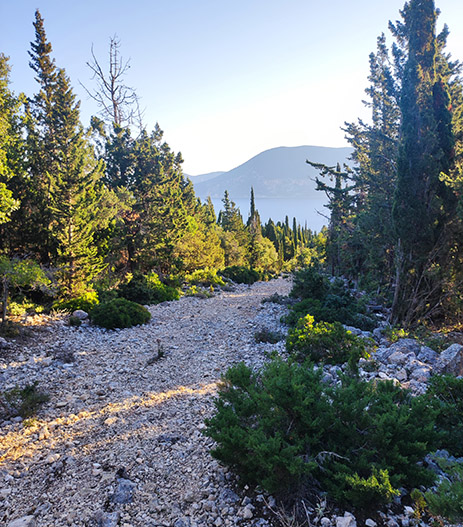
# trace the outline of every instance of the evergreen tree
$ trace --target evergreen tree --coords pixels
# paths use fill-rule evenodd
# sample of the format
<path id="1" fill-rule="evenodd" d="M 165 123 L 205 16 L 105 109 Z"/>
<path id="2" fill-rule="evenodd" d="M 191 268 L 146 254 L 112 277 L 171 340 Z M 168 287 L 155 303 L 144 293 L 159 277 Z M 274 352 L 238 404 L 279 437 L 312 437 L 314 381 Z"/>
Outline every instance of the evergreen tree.
<path id="1" fill-rule="evenodd" d="M 377 39 L 377 52 L 370 55 L 370 86 L 365 90 L 370 99 L 364 103 L 371 111 L 371 123 L 367 124 L 362 121 L 352 124 L 346 124 L 347 139 L 355 150 L 351 159 L 356 163 L 352 176 L 355 183 L 355 191 L 357 203 L 357 214 L 353 221 L 353 231 L 351 239 L 347 240 L 343 254 L 345 274 L 363 276 L 364 284 L 391 287 L 394 270 L 394 254 L 395 240 L 392 216 L 392 204 L 397 178 L 397 154 L 400 120 L 400 110 L 398 102 L 401 81 L 398 77 L 386 46 L 386 40 L 384 34 Z M 356 262 L 355 268 L 348 268 Z"/>
<path id="2" fill-rule="evenodd" d="M 11 187 L 17 187 L 17 180 L 24 176 L 24 170 L 22 158 L 23 152 L 23 141 L 21 135 L 21 127 L 19 115 L 20 100 L 13 95 L 9 88 L 9 74 L 10 70 L 7 57 L 0 53 L 0 225 L 9 221 L 13 212 L 19 208 L 19 202 Z M 5 249 L 8 232 L 8 227 L 4 226 L 0 231 L 1 235 L 0 249 Z"/>
<path id="3" fill-rule="evenodd" d="M 410 324 L 425 316 L 430 316 L 439 310 L 443 301 L 445 276 L 448 270 L 446 261 L 454 242 L 449 236 L 449 225 L 455 215 L 456 205 L 455 196 L 440 174 L 450 174 L 455 159 L 455 139 L 452 127 L 452 107 L 448 80 L 439 69 L 440 56 L 439 39 L 436 35 L 437 14 L 433 0 L 412 0 L 406 4 L 402 13 L 403 21 L 393 26 L 394 34 L 406 47 L 406 61 L 404 65 L 400 106 L 402 115 L 401 138 L 399 149 L 397 187 L 394 199 L 393 217 L 398 238 L 397 257 L 397 280 L 393 310 L 395 320 Z M 445 41 L 445 34 L 439 37 Z"/>
<path id="4" fill-rule="evenodd" d="M 96 252 L 95 237 L 98 231 L 104 228 L 119 210 L 118 202 L 115 196 L 104 188 L 102 182 L 102 164 L 96 161 L 93 150 L 83 131 L 79 118 L 79 106 L 64 70 L 56 67 L 51 55 L 52 47 L 47 40 L 42 17 L 37 10 L 34 26 L 36 39 L 31 45 L 31 66 L 41 89 L 31 102 L 28 117 L 28 135 L 27 140 L 29 163 L 29 177 L 19 213 L 27 214 L 30 221 L 25 227 L 25 247 L 40 256 L 42 263 L 56 265 L 61 297 L 71 298 L 78 296 L 89 288 L 92 280 L 103 267 L 102 257 Z"/>
<path id="5" fill-rule="evenodd" d="M 46 37 L 43 19 L 38 9 L 35 14 L 35 20 L 33 24 L 35 29 L 35 41 L 31 42 L 30 61 L 30 66 L 36 74 L 35 78 L 39 85 L 39 91 L 29 103 L 26 109 L 27 145 L 28 170 L 29 174 L 24 187 L 21 191 L 21 208 L 18 212 L 18 216 L 22 218 L 21 225 L 21 236 L 22 250 L 37 255 L 42 263 L 49 264 L 56 253 L 56 247 L 52 247 L 52 240 L 50 232 L 52 217 L 50 205 L 50 188 L 53 171 L 59 151 L 57 136 L 58 132 L 54 128 L 55 122 L 53 118 L 54 98 L 56 92 L 58 73 L 54 60 L 51 56 L 52 48 Z"/>
<path id="6" fill-rule="evenodd" d="M 57 133 L 56 138 L 58 149 L 52 167 L 50 186 L 50 208 L 53 214 L 51 225 L 51 236 L 57 251 L 56 263 L 59 267 L 61 293 L 63 297 L 74 298 L 85 292 L 93 278 L 103 269 L 103 262 L 94 243 L 95 233 L 106 226 L 109 221 L 117 214 L 116 198 L 102 186 L 102 163 L 96 161 L 92 147 L 86 139 L 79 118 L 79 107 L 64 71 L 58 70 L 56 88 L 53 98 L 54 103 L 52 112 L 53 128 Z"/>
<path id="7" fill-rule="evenodd" d="M 228 191 L 224 191 L 224 198 L 222 199 L 223 207 L 219 216 L 219 225 L 223 230 L 221 237 L 221 244 L 224 251 L 225 266 L 236 265 L 244 265 L 248 246 L 248 235 L 239 209 L 229 196 Z"/>
<path id="8" fill-rule="evenodd" d="M 328 198 L 329 202 L 326 206 L 330 211 L 330 221 L 328 231 L 329 232 L 327 254 L 329 267 L 333 275 L 345 272 L 344 259 L 341 253 L 345 242 L 350 237 L 353 230 L 352 222 L 354 197 L 353 192 L 355 185 L 348 185 L 351 179 L 351 177 L 348 171 L 342 171 L 339 162 L 336 168 L 317 163 L 307 162 L 319 171 L 321 176 L 335 181 L 333 187 L 316 177 L 316 189 L 324 192 Z"/>

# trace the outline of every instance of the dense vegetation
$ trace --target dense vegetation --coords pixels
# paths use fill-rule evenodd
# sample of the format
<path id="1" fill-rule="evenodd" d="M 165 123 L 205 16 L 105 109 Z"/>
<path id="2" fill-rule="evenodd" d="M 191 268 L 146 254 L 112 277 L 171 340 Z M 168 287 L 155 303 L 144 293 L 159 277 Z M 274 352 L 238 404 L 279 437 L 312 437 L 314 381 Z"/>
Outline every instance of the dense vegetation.
<path id="1" fill-rule="evenodd" d="M 93 117 L 89 128 L 85 129 L 80 120 L 79 105 L 66 72 L 55 64 L 41 14 L 37 10 L 34 23 L 35 35 L 30 52 L 30 65 L 37 81 L 37 92 L 31 99 L 10 91 L 8 58 L 0 53 L 0 246 L 3 316 L 10 296 L 20 303 L 29 304 L 32 298 L 57 308 L 90 308 L 110 291 L 124 298 L 144 303 L 151 303 L 178 297 L 178 286 L 195 272 L 209 273 L 214 285 L 218 284 L 216 272 L 225 268 L 224 275 L 246 283 L 310 262 L 325 239 L 286 218 L 284 223 L 269 222 L 262 227 L 251 188 L 251 214 L 246 223 L 227 192 L 217 221 L 211 200 L 203 204 L 196 198 L 191 182 L 183 176 L 181 154 L 171 151 L 158 125 L 149 132 L 138 117 L 137 94 L 124 85 L 125 70 L 116 37 L 110 41 L 110 69 L 106 73 L 95 57 L 90 67 L 96 75 L 97 87 L 90 95 L 102 106 L 101 117 Z M 37 268 L 35 275 L 13 272 L 27 267 L 21 261 Z"/>
<path id="2" fill-rule="evenodd" d="M 391 501 L 401 486 L 411 488 L 432 483 L 435 475 L 420 462 L 427 453 L 441 447 L 451 437 L 454 425 L 452 421 L 461 415 L 450 400 L 430 394 L 414 397 L 391 381 L 377 382 L 363 382 L 354 375 L 343 377 L 340 385 L 324 383 L 322 368 L 314 369 L 313 365 L 276 357 L 258 372 L 254 372 L 242 363 L 234 366 L 225 374 L 216 404 L 217 412 L 208 422 L 207 434 L 218 442 L 213 451 L 214 456 L 234 468 L 245 483 L 257 484 L 270 492 L 280 495 L 302 496 L 315 500 L 315 496 L 327 492 L 330 498 L 340 503 L 365 508 L 372 508 Z M 455 381 L 461 391 L 463 382 L 460 378 Z"/>
<path id="3" fill-rule="evenodd" d="M 320 170 L 319 189 L 327 193 L 331 215 L 327 253 L 329 269 L 333 274 L 346 276 L 366 288 L 379 292 L 392 303 L 394 322 L 411 326 L 424 321 L 440 324 L 457 322 L 460 316 L 463 287 L 462 262 L 462 211 L 463 102 L 460 64 L 445 51 L 448 27 L 436 34 L 437 11 L 432 0 L 407 2 L 401 12 L 402 20 L 390 25 L 394 43 L 390 52 L 383 34 L 378 39 L 376 53 L 370 54 L 370 70 L 367 105 L 371 112 L 371 122 L 346 123 L 345 130 L 353 149 L 353 167 L 330 167 L 313 164 Z"/>
<path id="4" fill-rule="evenodd" d="M 377 303 L 388 304 L 392 311 L 391 320 L 411 331 L 423 323 L 441 326 L 459 324 L 463 294 L 462 237 L 463 97 L 460 65 L 445 52 L 448 28 L 436 35 L 437 11 L 432 0 L 409 0 L 401 11 L 402 21 L 389 25 L 395 42 L 390 53 L 384 35 L 379 36 L 377 52 L 371 55 L 367 106 L 371 109 L 371 122 L 348 123 L 344 129 L 353 148 L 353 167 L 333 167 L 312 163 L 321 172 L 316 186 L 329 197 L 330 222 L 322 267 L 314 265 L 295 274 L 292 295 L 297 299 L 285 320 L 291 327 L 285 344 L 290 357 L 275 356 L 257 372 L 242 364 L 234 365 L 223 377 L 214 415 L 207 423 L 207 434 L 217 442 L 212 455 L 237 471 L 243 484 L 257 485 L 293 504 L 300 497 L 314 504 L 320 496 L 367 513 L 403 494 L 413 503 L 417 521 L 425 509 L 458 522 L 462 517 L 462 465 L 454 458 L 462 455 L 462 414 L 463 378 L 433 375 L 426 395 L 415 396 L 388 381 L 362 381 L 357 374 L 358 358 L 369 356 L 368 341 L 353 336 L 342 324 L 371 330 L 377 321 L 366 309 L 366 299 L 359 294 L 359 284 Z M 423 495 L 417 488 L 429 488 L 437 475 L 423 462 L 425 455 L 436 450 L 446 453 L 450 460 L 436 459 L 448 475 Z M 332 372 L 335 367 L 341 382 L 332 382 Z"/>

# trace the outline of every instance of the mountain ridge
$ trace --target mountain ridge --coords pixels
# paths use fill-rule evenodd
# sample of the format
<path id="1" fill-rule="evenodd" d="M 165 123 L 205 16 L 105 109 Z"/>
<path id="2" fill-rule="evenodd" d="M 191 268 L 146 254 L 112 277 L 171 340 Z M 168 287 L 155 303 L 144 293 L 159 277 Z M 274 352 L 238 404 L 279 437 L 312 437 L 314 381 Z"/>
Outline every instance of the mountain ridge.
<path id="1" fill-rule="evenodd" d="M 315 190 L 316 185 L 314 179 L 318 175 L 318 171 L 306 163 L 306 159 L 331 166 L 346 163 L 353 149 L 349 147 L 323 147 L 307 145 L 294 147 L 277 147 L 266 150 L 254 156 L 247 161 L 228 171 L 211 177 L 212 173 L 195 176 L 189 176 L 193 183 L 196 193 L 201 199 L 205 199 L 209 196 L 213 198 L 221 198 L 227 189 L 232 199 L 248 198 L 250 194 L 250 188 L 254 187 L 255 198 L 277 198 L 320 199 L 320 193 Z"/>

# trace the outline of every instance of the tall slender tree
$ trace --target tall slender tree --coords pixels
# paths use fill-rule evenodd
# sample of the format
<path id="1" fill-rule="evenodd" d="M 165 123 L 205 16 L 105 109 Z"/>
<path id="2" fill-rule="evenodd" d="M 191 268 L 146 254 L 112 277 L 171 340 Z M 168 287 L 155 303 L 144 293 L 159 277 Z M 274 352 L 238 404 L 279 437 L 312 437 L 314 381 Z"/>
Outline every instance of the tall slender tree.
<path id="1" fill-rule="evenodd" d="M 403 71 L 402 87 L 400 105 L 402 118 L 401 135 L 398 158 L 398 174 L 393 213 L 398 242 L 397 255 L 397 280 L 393 310 L 395 319 L 410 324 L 439 310 L 443 300 L 445 276 L 448 270 L 446 262 L 449 250 L 453 244 L 448 227 L 456 212 L 456 197 L 442 179 L 441 174 L 450 174 L 455 158 L 455 139 L 452 124 L 452 106 L 448 81 L 438 64 L 443 58 L 440 52 L 439 39 L 444 40 L 446 31 L 438 37 L 436 33 L 437 12 L 433 0 L 410 0 L 401 12 L 403 20 L 392 27 L 395 35 L 406 46 L 406 61 Z"/>

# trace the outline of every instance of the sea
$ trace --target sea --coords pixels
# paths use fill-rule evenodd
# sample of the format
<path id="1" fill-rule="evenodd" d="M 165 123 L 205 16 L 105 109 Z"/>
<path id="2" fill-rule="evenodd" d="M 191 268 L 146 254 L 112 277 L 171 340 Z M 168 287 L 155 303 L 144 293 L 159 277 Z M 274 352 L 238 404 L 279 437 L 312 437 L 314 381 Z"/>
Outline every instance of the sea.
<path id="1" fill-rule="evenodd" d="M 263 224 L 271 219 L 276 223 L 279 221 L 283 223 L 288 215 L 291 228 L 295 216 L 296 222 L 303 227 L 305 226 L 315 232 L 319 232 L 323 226 L 328 224 L 329 220 L 329 210 L 324 206 L 326 201 L 320 199 L 316 200 L 310 199 L 264 198 L 255 198 L 255 206 L 258 211 Z M 241 212 L 244 222 L 246 222 L 249 216 L 250 204 L 250 199 L 235 199 L 233 200 Z M 212 198 L 216 216 L 222 208 L 223 210 L 223 204 L 221 199 L 217 198 Z"/>

